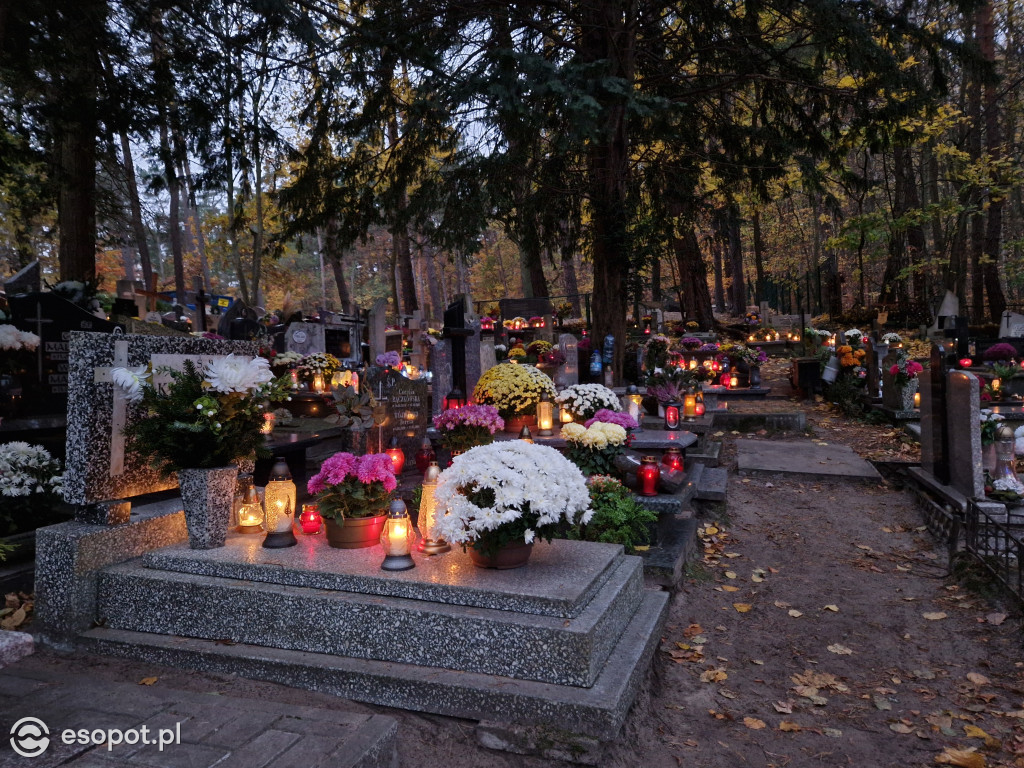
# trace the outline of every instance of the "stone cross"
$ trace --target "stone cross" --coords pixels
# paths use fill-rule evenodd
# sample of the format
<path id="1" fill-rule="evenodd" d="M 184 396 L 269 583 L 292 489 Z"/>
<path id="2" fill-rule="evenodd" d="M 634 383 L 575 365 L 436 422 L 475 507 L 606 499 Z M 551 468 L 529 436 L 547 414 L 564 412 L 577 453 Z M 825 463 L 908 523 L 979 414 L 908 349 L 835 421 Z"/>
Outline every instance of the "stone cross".
<path id="1" fill-rule="evenodd" d="M 127 398 L 125 392 L 113 382 L 112 372 L 115 368 L 128 366 L 128 340 L 119 339 L 114 342 L 114 356 L 112 366 L 93 368 L 93 383 L 111 384 L 113 392 L 110 444 L 109 474 L 112 478 L 123 473 L 124 469 L 124 459 L 125 441 L 122 433 L 126 424 L 127 406 Z"/>
<path id="2" fill-rule="evenodd" d="M 880 372 L 881 374 L 882 359 L 888 354 L 888 345 L 870 338 L 867 348 L 867 353 L 865 362 L 866 372 L 866 390 L 869 397 L 873 399 L 878 397 L 881 385 Z"/>

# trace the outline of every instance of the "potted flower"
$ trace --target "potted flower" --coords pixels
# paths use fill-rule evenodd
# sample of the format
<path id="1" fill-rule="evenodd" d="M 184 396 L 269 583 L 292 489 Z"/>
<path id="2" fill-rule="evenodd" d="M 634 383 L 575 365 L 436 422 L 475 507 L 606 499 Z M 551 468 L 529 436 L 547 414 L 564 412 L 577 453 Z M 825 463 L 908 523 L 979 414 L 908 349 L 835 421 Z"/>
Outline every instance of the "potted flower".
<path id="1" fill-rule="evenodd" d="M 582 422 L 593 417 L 598 410 L 605 409 L 613 411 L 621 411 L 621 403 L 613 391 L 600 384 L 578 384 L 567 387 L 555 397 L 555 401 L 566 411 L 572 414 L 575 420 Z"/>
<path id="2" fill-rule="evenodd" d="M 883 389 L 884 403 L 886 407 L 896 410 L 912 410 L 914 406 L 914 396 L 918 389 L 919 383 L 918 375 L 923 372 L 924 368 L 920 363 L 910 359 L 905 355 L 900 355 L 896 363 L 891 366 L 888 371 L 893 380 L 894 388 L 890 389 Z"/>
<path id="3" fill-rule="evenodd" d="M 525 566 L 537 537 L 550 541 L 562 523 L 577 525 L 590 520 L 590 499 L 585 480 L 579 469 L 552 447 L 512 440 L 475 447 L 456 458 L 451 467 L 441 473 L 435 495 L 439 514 L 430 535 L 464 545 L 476 566 L 504 569 Z"/>
<path id="4" fill-rule="evenodd" d="M 390 350 L 376 356 L 375 360 L 376 366 L 383 368 L 398 369 L 401 364 L 401 355 L 396 351 Z"/>
<path id="5" fill-rule="evenodd" d="M 20 377 L 27 373 L 32 362 L 32 357 L 29 353 L 36 350 L 40 342 L 39 336 L 30 332 L 21 331 L 11 324 L 0 324 L 0 363 L 0 405 L 10 398 L 14 404 L 22 393 L 22 382 Z M 0 319 L 6 318 L 0 311 Z M 4 415 L 1 410 L 0 415 Z"/>
<path id="6" fill-rule="evenodd" d="M 622 544 L 628 554 L 635 554 L 638 547 L 645 548 L 654 541 L 658 515 L 637 501 L 633 493 L 616 478 L 608 475 L 592 475 L 587 481 L 593 514 L 589 522 L 569 531 L 569 538 L 590 541 Z"/>
<path id="7" fill-rule="evenodd" d="M 585 422 L 584 427 L 590 428 L 594 423 L 601 422 L 615 424 L 627 430 L 637 429 L 640 425 L 630 414 L 606 409 L 599 409 L 594 416 Z"/>
<path id="8" fill-rule="evenodd" d="M 894 349 L 901 348 L 903 343 L 903 340 L 900 334 L 893 332 L 887 332 L 881 336 L 881 342 L 886 345 Z"/>
<path id="9" fill-rule="evenodd" d="M 535 422 L 536 407 L 542 393 L 547 392 L 553 399 L 556 394 L 552 380 L 533 365 L 506 363 L 493 366 L 481 376 L 474 390 L 473 397 L 475 403 L 494 406 L 504 420 L 506 432 L 518 433 L 524 425 L 532 426 Z"/>
<path id="10" fill-rule="evenodd" d="M 703 343 L 700 339 L 693 337 L 685 337 L 681 339 L 680 343 L 685 350 L 690 351 L 696 351 L 701 347 Z"/>
<path id="11" fill-rule="evenodd" d="M 289 377 L 274 378 L 266 358 L 250 358 L 233 354 L 209 361 L 201 368 L 187 358 L 181 371 L 157 369 L 170 375 L 168 384 L 154 385 L 149 367 L 113 368 L 112 379 L 134 406 L 124 431 L 129 449 L 152 463 L 163 475 L 177 473 L 191 548 L 206 549 L 224 546 L 240 460 L 269 455 L 260 431 L 267 402 L 287 399 L 291 386 Z"/>
<path id="12" fill-rule="evenodd" d="M 616 474 L 615 460 L 622 452 L 628 438 L 627 430 L 619 425 L 606 422 L 594 422 L 588 428 L 578 424 L 564 424 L 560 434 L 566 441 L 565 456 L 587 476 L 595 474 Z"/>
<path id="13" fill-rule="evenodd" d="M 1003 416 L 988 409 L 981 409 L 979 414 L 982 451 L 982 464 L 984 468 L 990 471 L 994 470 L 996 462 L 995 444 L 998 430 L 1004 420 Z"/>
<path id="14" fill-rule="evenodd" d="M 319 379 L 322 385 L 319 391 L 325 391 L 327 382 L 331 380 L 332 376 L 341 366 L 340 361 L 334 356 L 328 353 L 315 353 L 302 358 L 296 369 L 300 380 L 312 385 Z"/>
<path id="15" fill-rule="evenodd" d="M 644 362 L 646 370 L 651 371 L 664 367 L 667 361 L 670 342 L 669 338 L 661 334 L 655 334 L 648 339 L 645 345 Z"/>
<path id="16" fill-rule="evenodd" d="M 370 547 L 378 542 L 397 483 L 392 460 L 386 453 L 370 454 L 359 457 L 347 452 L 339 452 L 324 461 L 319 472 L 307 482 L 307 491 L 317 497 L 319 510 L 325 521 L 325 530 L 329 545 L 336 548 L 349 549 Z"/>
<path id="17" fill-rule="evenodd" d="M 449 409 L 433 418 L 434 427 L 439 431 L 442 445 L 451 452 L 452 458 L 474 447 L 491 443 L 495 432 L 504 429 L 504 422 L 495 407 L 488 405 L 470 405 L 455 409 Z"/>

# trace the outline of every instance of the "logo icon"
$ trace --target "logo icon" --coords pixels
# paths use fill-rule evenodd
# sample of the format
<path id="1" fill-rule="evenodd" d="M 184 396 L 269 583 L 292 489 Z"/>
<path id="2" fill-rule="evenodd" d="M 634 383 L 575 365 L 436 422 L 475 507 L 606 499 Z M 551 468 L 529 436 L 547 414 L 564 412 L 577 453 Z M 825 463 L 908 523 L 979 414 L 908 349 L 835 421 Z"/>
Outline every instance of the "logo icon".
<path id="1" fill-rule="evenodd" d="M 26 717 L 17 721 L 11 728 L 11 745 L 15 752 L 21 756 L 29 758 L 40 756 L 46 750 L 50 742 L 48 728 L 44 722 L 35 717 Z"/>

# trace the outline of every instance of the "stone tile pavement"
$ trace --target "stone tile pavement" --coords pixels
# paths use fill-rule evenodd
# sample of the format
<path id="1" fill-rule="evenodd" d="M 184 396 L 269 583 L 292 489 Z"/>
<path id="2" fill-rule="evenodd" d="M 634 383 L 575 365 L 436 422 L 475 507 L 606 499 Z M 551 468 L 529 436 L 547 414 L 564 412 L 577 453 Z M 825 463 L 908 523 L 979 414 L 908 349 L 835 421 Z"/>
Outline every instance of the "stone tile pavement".
<path id="1" fill-rule="evenodd" d="M 0 767 L 51 768 L 62 765 L 77 768 L 261 768 L 396 768 L 398 763 L 396 744 L 397 720 L 388 716 L 317 709 L 265 701 L 98 679 L 90 675 L 70 673 L 26 660 L 0 670 Z M 46 725 L 47 736 L 39 724 L 22 719 L 34 718 Z M 17 753 L 16 744 L 27 756 Z"/>

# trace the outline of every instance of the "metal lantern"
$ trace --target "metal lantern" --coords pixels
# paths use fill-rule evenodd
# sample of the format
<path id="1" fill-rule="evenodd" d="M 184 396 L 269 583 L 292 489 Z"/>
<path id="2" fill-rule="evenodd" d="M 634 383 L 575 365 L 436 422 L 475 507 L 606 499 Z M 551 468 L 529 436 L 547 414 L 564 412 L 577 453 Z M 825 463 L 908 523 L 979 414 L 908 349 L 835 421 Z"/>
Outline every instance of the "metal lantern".
<path id="1" fill-rule="evenodd" d="M 536 410 L 536 416 L 539 436 L 551 436 L 553 433 L 554 407 L 548 392 L 542 392 Z"/>
<path id="2" fill-rule="evenodd" d="M 245 488 L 241 506 L 238 511 L 238 532 L 247 534 L 263 532 L 264 514 L 262 506 L 250 479 Z"/>
<path id="3" fill-rule="evenodd" d="M 518 439 L 531 444 L 534 442 L 533 437 L 528 425 L 524 425 L 520 431 Z"/>
<path id="4" fill-rule="evenodd" d="M 706 408 L 702 391 L 698 390 L 695 396 L 695 416 L 699 418 L 704 416 L 706 412 Z"/>
<path id="5" fill-rule="evenodd" d="M 424 438 L 419 449 L 415 455 L 415 462 L 418 474 L 427 472 L 430 465 L 436 458 L 436 453 L 429 438 Z"/>
<path id="6" fill-rule="evenodd" d="M 418 524 L 421 538 L 417 546 L 417 550 L 427 555 L 437 555 L 451 551 L 451 545 L 441 537 L 434 537 L 431 533 L 437 518 L 437 510 L 435 494 L 440 469 L 436 462 L 431 462 L 424 477 L 419 511 Z"/>
<path id="7" fill-rule="evenodd" d="M 389 571 L 399 571 L 412 569 L 415 565 L 410 553 L 416 535 L 404 501 L 397 499 L 391 502 L 388 515 L 381 533 L 380 542 L 386 555 L 380 568 Z"/>
<path id="8" fill-rule="evenodd" d="M 458 409 L 467 405 L 466 395 L 458 387 L 452 389 L 444 399 L 444 407 L 446 410 L 451 409 Z"/>
<path id="9" fill-rule="evenodd" d="M 666 430 L 679 430 L 680 426 L 680 404 L 675 401 L 671 401 L 664 406 L 664 422 Z"/>

